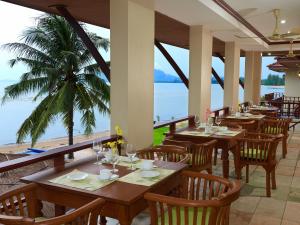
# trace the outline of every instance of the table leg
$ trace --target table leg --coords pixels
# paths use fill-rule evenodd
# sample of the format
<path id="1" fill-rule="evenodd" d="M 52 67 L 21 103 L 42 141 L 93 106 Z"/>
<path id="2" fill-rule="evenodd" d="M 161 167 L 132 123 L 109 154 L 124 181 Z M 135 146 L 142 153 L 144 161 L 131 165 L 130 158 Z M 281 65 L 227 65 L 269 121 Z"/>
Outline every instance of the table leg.
<path id="1" fill-rule="evenodd" d="M 66 210 L 65 207 L 66 206 L 63 206 L 55 204 L 55 214 L 56 218 L 58 216 L 64 215 Z"/>
<path id="2" fill-rule="evenodd" d="M 223 171 L 223 176 L 224 178 L 228 178 L 229 176 L 229 151 L 228 146 L 223 146 L 222 151 L 222 155 Z"/>

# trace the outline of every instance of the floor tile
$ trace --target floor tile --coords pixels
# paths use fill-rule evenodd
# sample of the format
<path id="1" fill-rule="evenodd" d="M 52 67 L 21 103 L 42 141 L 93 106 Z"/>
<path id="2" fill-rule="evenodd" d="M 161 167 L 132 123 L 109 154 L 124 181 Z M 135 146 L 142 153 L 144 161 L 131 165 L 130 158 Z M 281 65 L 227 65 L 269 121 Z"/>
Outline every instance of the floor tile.
<path id="1" fill-rule="evenodd" d="M 287 202 L 283 218 L 284 219 L 295 222 L 300 222 L 300 201 L 299 203 L 287 201 Z"/>
<path id="2" fill-rule="evenodd" d="M 284 211 L 286 203 L 286 201 L 282 200 L 278 200 L 271 198 L 270 198 L 264 197 L 266 198 L 261 198 L 260 202 L 259 202 L 257 207 L 255 211 L 255 215 L 258 215 L 269 216 L 273 218 L 282 218 Z"/>
<path id="3" fill-rule="evenodd" d="M 281 219 L 269 217 L 270 216 L 256 215 L 254 213 L 254 215 L 251 220 L 249 225 L 281 225 Z"/>

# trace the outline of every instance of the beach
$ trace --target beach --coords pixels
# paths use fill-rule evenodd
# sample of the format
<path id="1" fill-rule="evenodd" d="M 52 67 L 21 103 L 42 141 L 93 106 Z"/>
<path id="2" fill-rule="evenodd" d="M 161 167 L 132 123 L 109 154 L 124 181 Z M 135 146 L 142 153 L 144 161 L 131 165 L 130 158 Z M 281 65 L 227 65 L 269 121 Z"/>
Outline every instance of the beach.
<path id="1" fill-rule="evenodd" d="M 55 138 L 43 141 L 38 141 L 34 148 L 40 149 L 47 150 L 68 145 L 68 138 L 67 136 L 65 137 Z M 14 144 L 4 145 L 0 146 L 0 153 L 19 153 L 25 151 L 26 149 L 31 147 L 31 143 L 26 143 L 22 144 Z M 82 135 L 78 135 L 74 136 L 74 144 L 102 137 L 110 135 L 108 131 L 102 131 L 104 132 L 100 132 L 90 135 L 91 136 Z"/>

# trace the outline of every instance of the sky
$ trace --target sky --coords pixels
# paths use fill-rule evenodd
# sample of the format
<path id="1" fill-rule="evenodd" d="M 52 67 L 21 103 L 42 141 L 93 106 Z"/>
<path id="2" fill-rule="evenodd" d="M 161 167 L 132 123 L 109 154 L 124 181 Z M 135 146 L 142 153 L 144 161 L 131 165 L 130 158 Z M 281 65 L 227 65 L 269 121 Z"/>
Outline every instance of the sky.
<path id="1" fill-rule="evenodd" d="M 0 46 L 7 43 L 14 42 L 19 42 L 22 31 L 28 27 L 35 25 L 35 18 L 42 14 L 41 12 L 23 7 L 0 1 L 0 25 L 1 29 L 0 38 Z M 0 80 L 17 80 L 26 70 L 26 66 L 18 65 L 11 69 L 8 64 L 9 59 L 14 58 L 14 54 L 7 52 L 0 48 Z M 164 45 L 170 54 L 178 64 L 184 73 L 188 76 L 189 58 L 189 54 L 188 50 L 166 45 Z M 158 49 L 155 49 L 155 69 L 158 69 L 172 75 L 176 75 L 176 73 Z M 86 25 L 88 30 L 96 33 L 100 36 L 109 39 L 110 34 L 109 29 L 107 29 L 91 25 Z M 263 57 L 262 67 L 263 71 L 262 76 L 264 78 L 271 73 L 276 73 L 270 70 L 265 66 L 274 62 L 273 57 Z M 214 68 L 220 76 L 224 76 L 224 64 L 217 58 L 213 57 L 213 61 L 212 64 Z M 240 65 L 240 75 L 244 77 L 245 59 L 241 56 Z M 109 52 L 100 51 L 105 60 L 109 60 Z"/>

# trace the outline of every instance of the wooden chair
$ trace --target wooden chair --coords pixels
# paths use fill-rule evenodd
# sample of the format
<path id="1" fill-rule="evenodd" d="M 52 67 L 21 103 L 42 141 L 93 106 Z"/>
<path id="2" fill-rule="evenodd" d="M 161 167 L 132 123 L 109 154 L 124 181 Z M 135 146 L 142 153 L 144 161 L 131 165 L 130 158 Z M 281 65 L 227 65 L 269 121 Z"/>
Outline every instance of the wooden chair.
<path id="1" fill-rule="evenodd" d="M 159 160 L 172 162 L 187 163 L 189 158 L 188 152 L 186 147 L 177 146 L 171 145 L 161 145 L 157 146 L 144 149 L 138 151 L 137 156 L 142 159 Z"/>
<path id="2" fill-rule="evenodd" d="M 212 140 L 201 144 L 193 144 L 192 142 L 186 141 L 181 141 L 173 140 L 169 138 L 166 138 L 163 143 L 163 144 L 180 146 L 186 146 L 188 150 L 189 156 L 189 163 L 190 167 L 189 169 L 197 171 L 201 171 L 205 170 L 209 173 L 212 174 L 212 155 L 214 147 L 215 146 L 217 142 L 216 140 Z"/>
<path id="3" fill-rule="evenodd" d="M 287 142 L 289 134 L 288 133 L 289 125 L 291 121 L 291 119 L 287 118 L 288 119 L 278 118 L 276 119 L 264 119 L 262 124 L 261 127 L 260 132 L 262 133 L 274 135 L 282 134 L 283 135 L 282 140 L 282 154 L 283 158 L 285 158 L 287 153 Z"/>
<path id="4" fill-rule="evenodd" d="M 246 183 L 250 182 L 249 181 L 249 165 L 253 165 L 262 166 L 266 171 L 266 192 L 268 197 L 272 196 L 271 195 L 270 184 L 272 178 L 272 189 L 276 189 L 275 168 L 277 163 L 276 156 L 276 150 L 279 142 L 283 135 L 277 135 L 277 136 L 255 133 L 248 133 L 245 138 L 237 139 L 236 149 L 234 153 L 234 157 L 237 176 L 238 179 L 241 179 L 241 172 L 243 167 L 246 167 Z"/>
<path id="5" fill-rule="evenodd" d="M 29 184 L 22 187 L 5 193 L 0 196 L 0 224 L 9 225 L 62 225 L 60 224 L 69 225 L 73 224 L 88 225 L 97 225 L 100 211 L 105 201 L 99 198 L 75 210 L 68 214 L 53 218 L 48 219 L 40 218 L 40 204 L 37 198 L 37 184 Z"/>
<path id="6" fill-rule="evenodd" d="M 148 201 L 151 217 L 151 225 L 157 225 L 159 224 L 164 225 L 229 225 L 230 204 L 239 197 L 240 187 L 239 181 L 230 181 L 226 179 L 207 174 L 191 171 L 183 171 L 181 180 L 180 189 L 178 197 L 167 196 L 151 193 L 146 193 L 144 198 Z"/>

